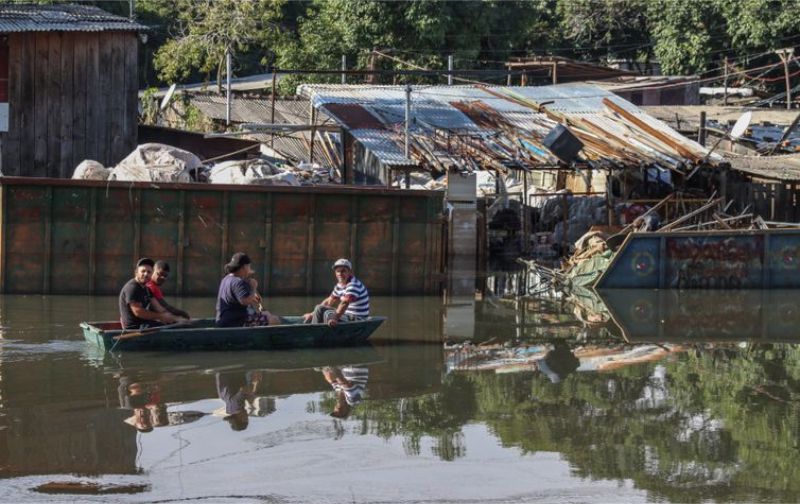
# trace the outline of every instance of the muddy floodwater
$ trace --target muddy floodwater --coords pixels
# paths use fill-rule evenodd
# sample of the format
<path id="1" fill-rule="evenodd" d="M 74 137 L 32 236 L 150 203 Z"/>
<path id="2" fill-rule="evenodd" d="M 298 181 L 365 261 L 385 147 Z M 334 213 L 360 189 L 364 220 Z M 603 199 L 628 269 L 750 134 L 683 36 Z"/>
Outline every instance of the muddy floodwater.
<path id="1" fill-rule="evenodd" d="M 798 295 L 792 292 L 612 292 L 601 298 L 588 291 L 524 299 L 501 295 L 373 299 L 371 312 L 389 317 L 367 347 L 305 351 L 107 354 L 85 343 L 77 325 L 84 320 L 111 320 L 117 318 L 115 297 L 3 296 L 0 305 L 0 502 L 309 502 L 320 503 L 415 502 L 795 502 L 800 500 L 800 365 Z M 301 298 L 269 298 L 267 307 L 280 314 L 302 313 L 316 300 Z M 175 299 L 195 317 L 213 315 L 213 299 Z M 495 293 L 520 293 L 513 277 L 488 283 Z"/>

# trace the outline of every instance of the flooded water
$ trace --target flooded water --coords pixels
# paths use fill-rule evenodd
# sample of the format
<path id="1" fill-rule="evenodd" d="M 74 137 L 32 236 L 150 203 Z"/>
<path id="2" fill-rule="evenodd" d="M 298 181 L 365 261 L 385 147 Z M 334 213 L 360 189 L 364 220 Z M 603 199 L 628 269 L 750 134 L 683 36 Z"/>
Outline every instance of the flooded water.
<path id="1" fill-rule="evenodd" d="M 800 500 L 800 361 L 797 298 L 793 292 L 677 293 L 646 291 L 605 293 L 604 301 L 588 291 L 526 300 L 500 295 L 373 299 L 373 313 L 390 317 L 367 347 L 310 351 L 106 354 L 84 342 L 77 323 L 84 320 L 116 319 L 115 298 L 0 296 L 0 501 L 154 502 L 547 502 L 744 501 L 787 502 Z M 269 301 L 269 308 L 284 314 L 304 312 L 315 300 L 282 297 Z M 195 316 L 211 316 L 214 299 L 175 300 Z M 514 277 L 489 282 L 497 294 L 521 290 Z"/>

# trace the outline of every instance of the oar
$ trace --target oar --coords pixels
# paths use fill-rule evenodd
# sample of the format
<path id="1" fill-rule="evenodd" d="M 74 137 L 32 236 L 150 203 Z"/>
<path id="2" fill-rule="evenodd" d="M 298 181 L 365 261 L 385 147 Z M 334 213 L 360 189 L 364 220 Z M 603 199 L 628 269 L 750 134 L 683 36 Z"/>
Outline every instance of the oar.
<path id="1" fill-rule="evenodd" d="M 165 329 L 171 329 L 193 325 L 193 321 L 188 321 L 186 322 L 182 322 L 159 326 L 143 330 L 137 332 L 125 333 L 113 337 L 113 339 L 118 340 L 125 340 L 134 338 L 159 332 Z"/>

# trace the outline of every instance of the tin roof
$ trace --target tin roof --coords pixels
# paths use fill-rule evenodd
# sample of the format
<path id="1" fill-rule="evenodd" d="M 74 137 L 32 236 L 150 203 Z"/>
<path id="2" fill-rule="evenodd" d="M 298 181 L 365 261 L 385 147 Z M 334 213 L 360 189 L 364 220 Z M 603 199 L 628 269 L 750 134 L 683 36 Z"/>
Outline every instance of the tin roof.
<path id="1" fill-rule="evenodd" d="M 145 26 L 131 21 L 127 18 L 111 14 L 97 7 L 84 5 L 59 4 L 55 5 L 0 3 L 0 32 L 10 33 L 18 32 L 72 31 L 76 32 L 119 31 L 139 31 L 148 30 Z"/>
<path id="2" fill-rule="evenodd" d="M 584 161 L 609 162 L 618 166 L 650 163 L 675 170 L 688 162 L 700 162 L 708 152 L 704 147 L 676 132 L 666 124 L 650 116 L 631 103 L 598 86 L 575 83 L 550 86 L 518 87 L 461 85 L 457 86 L 412 86 L 411 95 L 412 134 L 415 145 L 411 155 L 424 164 L 425 159 L 435 165 L 442 151 L 449 151 L 455 158 L 472 157 L 481 166 L 503 167 L 520 163 L 532 168 L 556 162 L 555 158 L 540 142 L 556 124 L 563 123 L 585 144 L 580 156 Z M 373 134 L 367 139 L 376 156 L 387 164 L 400 164 L 395 154 L 402 149 L 406 94 L 404 86 L 382 86 L 307 84 L 299 87 L 298 94 L 311 100 L 315 107 L 329 110 L 342 105 L 359 106 L 382 120 L 383 128 L 371 127 L 370 131 L 389 130 L 392 134 Z M 449 138 L 445 141 L 434 133 L 443 131 L 469 137 L 454 147 Z M 337 121 L 344 126 L 365 131 L 364 126 L 350 125 L 345 121 Z M 394 143 L 395 147 L 379 146 L 379 141 Z M 712 161 L 722 160 L 720 156 L 712 154 Z"/>

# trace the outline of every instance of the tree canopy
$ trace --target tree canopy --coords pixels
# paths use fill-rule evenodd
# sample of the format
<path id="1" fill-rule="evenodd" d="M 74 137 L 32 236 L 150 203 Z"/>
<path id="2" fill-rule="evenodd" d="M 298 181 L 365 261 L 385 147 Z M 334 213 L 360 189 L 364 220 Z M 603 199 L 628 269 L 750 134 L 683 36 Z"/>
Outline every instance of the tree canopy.
<path id="1" fill-rule="evenodd" d="M 336 70 L 345 54 L 350 69 L 385 69 L 408 68 L 407 64 L 428 68 L 445 68 L 448 54 L 455 57 L 457 68 L 502 69 L 508 57 L 530 55 L 557 55 L 598 62 L 620 58 L 635 62 L 659 61 L 665 74 L 720 73 L 721 59 L 728 57 L 750 67 L 778 62 L 774 49 L 800 44 L 800 4 L 795 0 L 482 0 L 455 2 L 424 0 L 393 2 L 366 0 L 309 0 L 301 3 L 284 0 L 177 0 L 173 2 L 139 0 L 136 4 L 138 19 L 153 28 L 145 52 L 146 74 L 165 83 L 205 77 L 210 81 L 220 77 L 226 49 L 234 54 L 236 72 L 241 74 L 265 71 L 273 64 L 280 68 Z M 295 76 L 291 82 L 336 80 L 338 76 Z"/>

